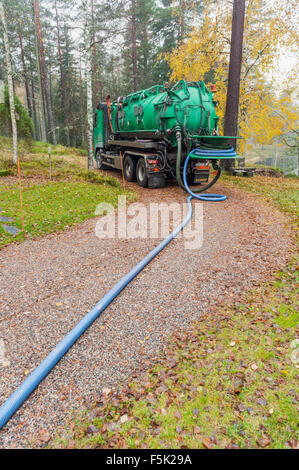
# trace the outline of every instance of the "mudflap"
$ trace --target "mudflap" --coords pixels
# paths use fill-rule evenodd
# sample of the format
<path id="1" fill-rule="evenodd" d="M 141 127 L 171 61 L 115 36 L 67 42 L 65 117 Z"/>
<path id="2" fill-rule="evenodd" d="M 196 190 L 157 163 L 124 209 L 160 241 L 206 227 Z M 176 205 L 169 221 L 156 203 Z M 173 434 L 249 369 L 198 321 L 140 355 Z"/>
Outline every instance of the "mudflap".
<path id="1" fill-rule="evenodd" d="M 148 188 L 153 189 L 161 188 L 165 186 L 166 178 L 167 177 L 163 174 L 149 174 L 148 177 Z"/>

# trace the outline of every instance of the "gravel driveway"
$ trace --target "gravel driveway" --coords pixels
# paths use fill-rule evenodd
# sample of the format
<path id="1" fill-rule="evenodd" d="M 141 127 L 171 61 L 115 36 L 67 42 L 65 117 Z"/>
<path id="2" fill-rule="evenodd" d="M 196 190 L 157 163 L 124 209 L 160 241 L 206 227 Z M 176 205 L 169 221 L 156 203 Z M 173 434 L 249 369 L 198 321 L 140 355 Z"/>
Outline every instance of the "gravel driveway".
<path id="1" fill-rule="evenodd" d="M 231 299 L 270 275 L 271 271 L 285 263 L 290 244 L 283 217 L 271 208 L 237 190 L 228 188 L 218 182 L 216 192 L 227 194 L 229 200 L 219 203 L 204 203 L 204 243 L 200 250 L 184 250 L 184 239 L 175 240 L 131 283 L 71 349 L 0 433 L 0 447 L 17 448 L 43 445 L 46 435 L 54 435 L 70 412 L 83 406 L 104 387 L 117 387 L 135 371 L 147 367 L 168 336 L 176 329 L 187 329 L 189 323 L 200 318 L 201 312 L 216 303 Z M 4 401 L 64 336 L 98 301 L 111 286 L 125 274 L 157 244 L 159 240 L 99 240 L 95 235 L 95 218 L 67 231 L 34 241 L 28 240 L 21 244 L 9 246 L 0 251 L 0 340 L 5 346 L 5 358 L 0 365 L 0 404 Z M 151 201 L 184 202 L 187 196 L 176 185 L 161 189 L 140 191 L 140 199 L 147 204 Z"/>

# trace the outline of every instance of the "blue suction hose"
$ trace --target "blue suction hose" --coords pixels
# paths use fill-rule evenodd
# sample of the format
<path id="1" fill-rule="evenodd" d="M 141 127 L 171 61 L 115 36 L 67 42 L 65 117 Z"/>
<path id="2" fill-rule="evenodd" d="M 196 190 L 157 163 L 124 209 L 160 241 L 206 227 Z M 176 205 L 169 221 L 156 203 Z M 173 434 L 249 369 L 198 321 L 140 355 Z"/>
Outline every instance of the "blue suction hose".
<path id="1" fill-rule="evenodd" d="M 184 167 L 183 174 L 184 184 L 186 189 L 190 195 L 187 199 L 188 207 L 188 215 L 180 225 L 154 249 L 137 264 L 134 268 L 117 283 L 110 290 L 96 305 L 59 343 L 40 364 L 4 403 L 0 408 L 0 429 L 2 429 L 9 420 L 30 395 L 55 366 L 66 353 L 88 328 L 112 302 L 119 294 L 144 268 L 151 261 L 170 243 L 189 222 L 192 216 L 192 206 L 191 202 L 192 198 L 204 201 L 222 201 L 226 199 L 226 196 L 211 194 L 194 194 L 187 185 L 187 168 L 190 157 L 188 154 Z"/>
<path id="2" fill-rule="evenodd" d="M 186 191 L 191 195 L 191 199 L 189 198 L 188 197 L 188 201 L 192 199 L 193 198 L 203 201 L 209 201 L 218 202 L 223 201 L 227 199 L 225 195 L 211 194 L 196 194 L 192 192 L 187 183 L 187 169 L 189 161 L 191 157 L 191 154 L 189 154 L 186 159 L 184 164 L 183 175 L 183 180 Z"/>

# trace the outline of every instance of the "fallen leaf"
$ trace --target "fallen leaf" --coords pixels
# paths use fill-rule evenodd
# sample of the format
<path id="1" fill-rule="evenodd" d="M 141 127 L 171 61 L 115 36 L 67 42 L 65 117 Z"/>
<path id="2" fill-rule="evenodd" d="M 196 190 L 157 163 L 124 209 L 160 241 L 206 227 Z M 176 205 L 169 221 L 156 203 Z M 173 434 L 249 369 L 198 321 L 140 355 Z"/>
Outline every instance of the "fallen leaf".
<path id="1" fill-rule="evenodd" d="M 87 434 L 91 434 L 91 435 L 99 433 L 99 429 L 95 426 L 94 425 L 90 425 L 87 429 L 86 432 Z"/>
<path id="2" fill-rule="evenodd" d="M 49 441 L 51 437 L 50 433 L 44 429 L 42 429 L 39 434 L 38 436 L 38 440 L 42 442 L 43 443 L 45 443 L 49 442 Z"/>
<path id="3" fill-rule="evenodd" d="M 271 440 L 268 438 L 262 438 L 258 440 L 257 439 L 257 443 L 260 447 L 265 448 L 271 443 Z"/>
<path id="4" fill-rule="evenodd" d="M 265 399 L 261 398 L 260 398 L 257 400 L 258 404 L 263 406 L 268 404 L 268 403 Z"/>
<path id="5" fill-rule="evenodd" d="M 297 438 L 291 438 L 287 443 L 288 447 L 292 448 L 293 449 L 297 449 L 299 448 L 298 443 L 298 442 Z"/>
<path id="6" fill-rule="evenodd" d="M 203 439 L 203 443 L 202 441 L 204 448 L 209 449 L 211 449 L 211 444 L 210 439 L 206 438 L 208 439 Z"/>
<path id="7" fill-rule="evenodd" d="M 120 421 L 122 424 L 126 423 L 128 420 L 129 419 L 127 414 L 126 414 L 122 416 L 121 415 Z"/>

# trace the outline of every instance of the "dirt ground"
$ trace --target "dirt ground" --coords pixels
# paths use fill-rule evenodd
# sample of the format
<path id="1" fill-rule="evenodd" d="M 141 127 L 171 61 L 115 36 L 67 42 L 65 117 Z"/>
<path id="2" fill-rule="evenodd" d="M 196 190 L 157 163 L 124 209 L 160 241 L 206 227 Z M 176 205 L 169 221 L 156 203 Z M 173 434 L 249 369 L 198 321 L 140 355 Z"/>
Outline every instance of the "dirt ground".
<path id="1" fill-rule="evenodd" d="M 218 203 L 203 203 L 203 246 L 197 249 L 186 249 L 184 237 L 173 241 L 116 299 L 70 350 L 4 428 L 0 433 L 0 448 L 20 448 L 44 445 L 50 437 L 56 434 L 70 412 L 84 406 L 105 387 L 117 387 L 128 380 L 132 373 L 138 373 L 154 361 L 157 353 L 171 333 L 177 329 L 187 329 L 192 321 L 199 320 L 202 312 L 217 304 L 233 298 L 268 277 L 272 271 L 286 263 L 290 243 L 283 216 L 253 197 L 219 183 L 211 191 L 227 195 L 227 201 Z M 98 239 L 95 235 L 96 218 L 68 231 L 6 247 L 0 251 L 0 338 L 5 346 L 5 359 L 0 366 L 0 404 L 4 401 L 65 335 L 100 299 L 109 289 L 154 247 L 158 244 L 159 239 Z M 150 202 L 185 202 L 186 194 L 173 184 L 158 190 L 139 189 L 135 184 L 130 186 L 139 193 L 139 200 L 148 206 Z"/>

